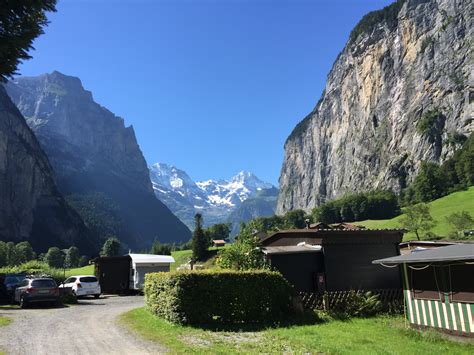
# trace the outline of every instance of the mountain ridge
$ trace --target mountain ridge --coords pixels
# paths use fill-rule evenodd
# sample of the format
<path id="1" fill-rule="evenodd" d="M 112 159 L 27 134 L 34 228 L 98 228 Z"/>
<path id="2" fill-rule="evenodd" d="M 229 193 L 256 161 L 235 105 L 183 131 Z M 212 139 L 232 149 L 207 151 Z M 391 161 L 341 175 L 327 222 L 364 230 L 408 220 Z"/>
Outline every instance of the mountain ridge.
<path id="1" fill-rule="evenodd" d="M 130 248 L 148 248 L 157 237 L 163 242 L 178 242 L 190 240 L 190 231 L 165 205 L 158 200 L 154 194 L 147 165 L 137 141 L 133 127 L 125 125 L 125 121 L 94 101 L 91 92 L 84 89 L 79 78 L 69 76 L 56 72 L 35 77 L 18 77 L 6 85 L 8 93 L 19 109 L 24 115 L 28 124 L 34 132 L 51 162 L 60 191 L 66 196 L 73 196 L 84 207 L 92 204 L 91 196 L 102 193 L 116 205 L 118 216 L 122 222 L 118 237 Z"/>
<path id="2" fill-rule="evenodd" d="M 150 175 L 157 197 L 161 200 L 183 221 L 191 228 L 193 228 L 194 214 L 198 212 L 203 214 L 205 225 L 228 222 L 230 215 L 248 199 L 257 197 L 258 192 L 265 190 L 275 191 L 275 187 L 271 184 L 262 181 L 252 173 L 247 171 L 241 171 L 228 179 L 194 181 L 186 172 L 171 165 L 163 163 L 154 163 L 150 168 Z M 241 220 L 232 220 L 237 225 Z"/>
<path id="3" fill-rule="evenodd" d="M 446 1 L 400 0 L 381 10 L 367 14 L 354 29 L 346 45 L 338 56 L 329 72 L 325 88 L 313 111 L 294 128 L 285 143 L 285 152 L 279 181 L 280 191 L 276 213 L 281 214 L 293 209 L 303 209 L 308 212 L 323 202 L 337 198 L 348 192 L 356 192 L 382 188 L 399 192 L 415 178 L 422 161 L 441 162 L 451 156 L 461 142 L 457 137 L 465 138 L 474 128 L 472 116 L 473 76 L 470 64 L 471 53 L 468 39 L 472 37 L 472 26 L 468 14 L 472 13 L 472 3 L 466 0 Z"/>

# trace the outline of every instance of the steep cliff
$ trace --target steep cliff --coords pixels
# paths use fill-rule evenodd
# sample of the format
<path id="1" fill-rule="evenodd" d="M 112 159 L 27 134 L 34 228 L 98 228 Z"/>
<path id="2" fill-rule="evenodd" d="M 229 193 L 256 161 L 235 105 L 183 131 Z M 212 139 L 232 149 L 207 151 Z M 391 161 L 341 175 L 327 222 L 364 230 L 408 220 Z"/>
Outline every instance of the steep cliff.
<path id="1" fill-rule="evenodd" d="M 75 245 L 80 248 L 83 253 L 90 255 L 97 251 L 98 243 L 91 235 L 76 212 L 67 204 L 59 192 L 54 181 L 53 172 L 47 158 L 35 136 L 16 107 L 11 101 L 4 88 L 0 85 L 0 240 L 17 242 L 25 240 L 29 241 L 37 252 L 45 252 L 50 245 L 63 248 Z"/>
<path id="2" fill-rule="evenodd" d="M 441 162 L 450 156 L 468 134 L 473 131 L 472 102 L 474 95 L 471 41 L 473 37 L 472 24 L 473 4 L 468 0 L 401 0 L 382 10 L 367 14 L 352 32 L 346 45 L 336 60 L 328 76 L 325 89 L 314 110 L 298 124 L 285 143 L 285 156 L 280 177 L 280 193 L 276 213 L 300 208 L 308 211 L 323 202 L 337 197 L 349 191 L 362 191 L 377 188 L 388 188 L 398 192 L 414 178 L 422 161 Z"/>
<path id="3" fill-rule="evenodd" d="M 162 242 L 185 241 L 190 238 L 190 230 L 170 212 L 168 208 L 155 197 L 149 175 L 147 164 L 137 143 L 133 127 L 125 127 L 123 119 L 116 116 L 105 108 L 94 102 L 91 92 L 85 91 L 79 78 L 64 75 L 58 72 L 34 77 L 20 77 L 7 85 L 7 91 L 37 136 L 51 163 L 61 192 L 83 207 L 95 203 L 95 196 L 102 195 L 112 202 L 120 223 L 119 237 L 131 248 L 140 248 L 149 246 L 156 237 Z M 92 211 L 94 206 L 90 206 L 86 211 Z M 108 220 L 101 224 L 107 224 Z"/>

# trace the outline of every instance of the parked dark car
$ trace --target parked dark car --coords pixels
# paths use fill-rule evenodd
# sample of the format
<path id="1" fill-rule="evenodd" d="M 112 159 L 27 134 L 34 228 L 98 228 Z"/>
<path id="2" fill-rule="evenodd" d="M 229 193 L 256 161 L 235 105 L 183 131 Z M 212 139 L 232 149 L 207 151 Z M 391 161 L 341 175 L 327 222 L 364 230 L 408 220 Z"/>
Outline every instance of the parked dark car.
<path id="1" fill-rule="evenodd" d="M 14 292 L 15 290 L 21 282 L 25 279 L 26 275 L 27 274 L 6 274 L 3 279 L 3 285 L 5 294 L 5 298 L 8 299 L 13 300 L 14 296 Z"/>
<path id="2" fill-rule="evenodd" d="M 20 282 L 15 291 L 14 301 L 20 304 L 21 308 L 25 308 L 32 303 L 50 303 L 56 305 L 60 303 L 59 290 L 55 281 L 51 278 L 41 277 L 43 278 L 27 278 Z"/>

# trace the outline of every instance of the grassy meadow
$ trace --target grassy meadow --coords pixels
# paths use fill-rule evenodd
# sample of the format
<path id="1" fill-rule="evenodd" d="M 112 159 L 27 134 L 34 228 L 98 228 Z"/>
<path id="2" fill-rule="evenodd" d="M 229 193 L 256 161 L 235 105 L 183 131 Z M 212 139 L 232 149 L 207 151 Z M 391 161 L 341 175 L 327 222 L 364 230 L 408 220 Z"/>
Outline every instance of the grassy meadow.
<path id="1" fill-rule="evenodd" d="M 456 212 L 467 211 L 474 217 L 474 185 L 468 189 L 469 190 L 456 192 L 449 195 L 433 201 L 429 203 L 431 215 L 432 215 L 437 224 L 431 231 L 438 236 L 447 237 L 453 229 L 446 221 L 446 217 Z M 402 214 L 392 219 L 386 220 L 368 220 L 355 222 L 355 224 L 364 226 L 371 229 L 382 228 L 401 228 L 400 221 Z M 415 233 L 406 233 L 403 240 L 411 240 L 416 239 Z"/>

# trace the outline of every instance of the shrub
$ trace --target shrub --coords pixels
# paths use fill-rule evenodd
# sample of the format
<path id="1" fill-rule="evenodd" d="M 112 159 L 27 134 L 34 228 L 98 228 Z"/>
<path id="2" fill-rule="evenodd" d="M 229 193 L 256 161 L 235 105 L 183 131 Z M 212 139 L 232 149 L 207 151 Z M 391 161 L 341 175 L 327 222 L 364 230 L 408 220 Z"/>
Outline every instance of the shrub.
<path id="1" fill-rule="evenodd" d="M 225 324 L 261 324 L 278 323 L 288 319 L 291 313 L 292 288 L 286 280 L 279 273 L 270 271 L 204 271 L 183 271 L 167 273 L 152 273 L 145 276 L 145 291 L 146 306 L 152 313 L 173 323 L 181 324 L 200 325 Z"/>
<path id="2" fill-rule="evenodd" d="M 15 273 L 24 273 L 28 275 L 36 276 L 41 277 L 50 277 L 54 279 L 58 285 L 65 279 L 63 270 L 59 269 L 50 268 L 46 263 L 34 260 L 17 266 L 0 268 L 0 274 Z"/>
<path id="3" fill-rule="evenodd" d="M 357 292 L 351 289 L 346 296 L 343 301 L 339 302 L 331 309 L 331 313 L 335 314 L 336 316 L 344 318 L 357 317 L 366 317 L 373 316 L 382 311 L 383 307 L 378 295 L 375 295 L 370 292 Z"/>
<path id="4" fill-rule="evenodd" d="M 444 116 L 442 112 L 441 112 L 439 108 L 434 108 L 424 113 L 420 119 L 416 124 L 416 129 L 419 134 L 425 134 L 431 136 L 435 133 L 437 127 L 441 126 L 441 122 L 444 120 Z"/>

